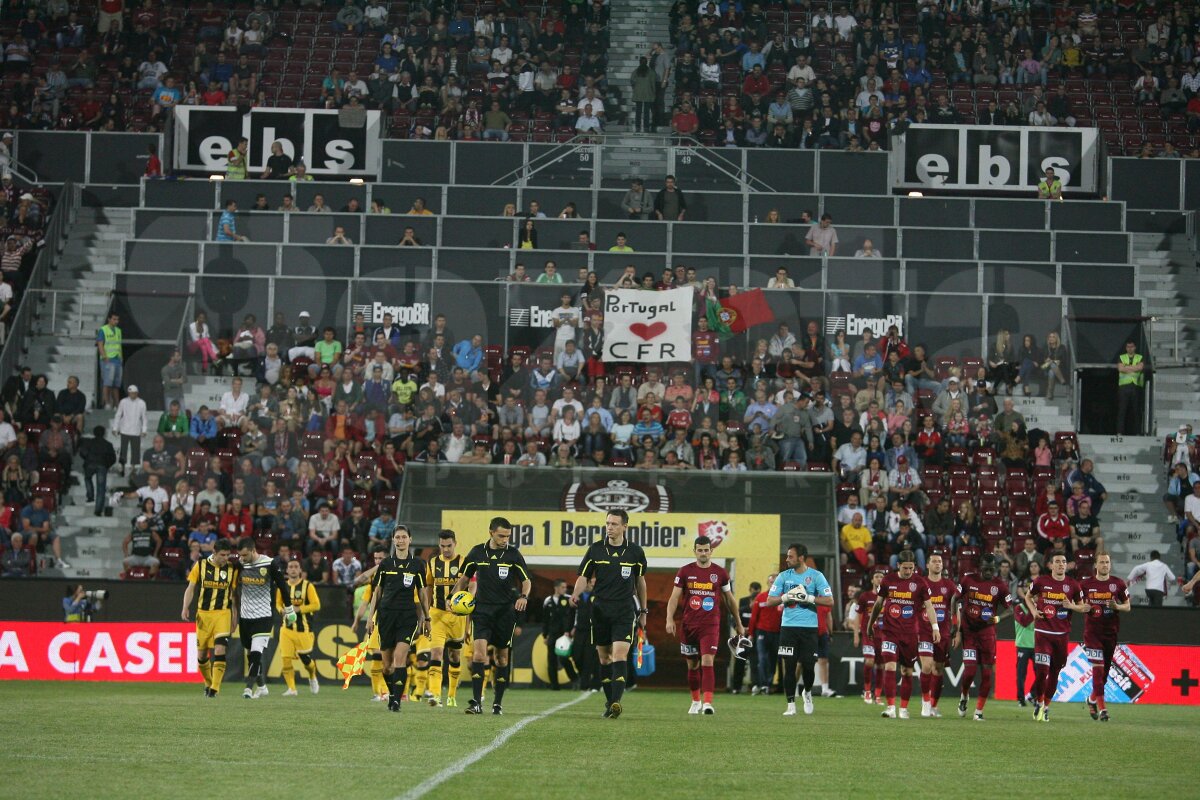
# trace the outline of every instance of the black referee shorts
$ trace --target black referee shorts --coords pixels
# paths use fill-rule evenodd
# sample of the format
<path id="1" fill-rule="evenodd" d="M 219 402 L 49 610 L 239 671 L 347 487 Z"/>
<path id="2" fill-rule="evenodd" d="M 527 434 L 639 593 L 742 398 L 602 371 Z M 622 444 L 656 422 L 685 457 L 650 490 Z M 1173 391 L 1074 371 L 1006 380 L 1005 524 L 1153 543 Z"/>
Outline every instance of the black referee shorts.
<path id="1" fill-rule="evenodd" d="M 477 605 L 471 616 L 473 627 L 472 639 L 483 640 L 497 649 L 507 649 L 511 647 L 516 625 L 516 610 L 510 602 L 503 604 L 492 604 L 484 606 Z"/>
<path id="2" fill-rule="evenodd" d="M 238 623 L 239 637 L 244 650 L 249 651 L 254 637 L 259 636 L 271 637 L 274 622 L 271 616 L 260 618 L 241 618 Z"/>
<path id="3" fill-rule="evenodd" d="M 591 623 L 592 643 L 597 646 L 609 647 L 615 642 L 633 643 L 635 630 L 635 610 L 633 602 L 623 603 L 607 602 L 596 600 L 593 605 Z"/>
<path id="4" fill-rule="evenodd" d="M 418 627 L 418 619 L 415 607 L 408 609 L 378 609 L 376 618 L 381 651 L 389 651 L 401 643 L 410 645 L 416 636 Z"/>
<path id="5" fill-rule="evenodd" d="M 814 664 L 818 657 L 818 634 L 816 628 L 782 627 L 779 635 L 778 656 L 785 658 L 797 658 L 801 663 Z"/>

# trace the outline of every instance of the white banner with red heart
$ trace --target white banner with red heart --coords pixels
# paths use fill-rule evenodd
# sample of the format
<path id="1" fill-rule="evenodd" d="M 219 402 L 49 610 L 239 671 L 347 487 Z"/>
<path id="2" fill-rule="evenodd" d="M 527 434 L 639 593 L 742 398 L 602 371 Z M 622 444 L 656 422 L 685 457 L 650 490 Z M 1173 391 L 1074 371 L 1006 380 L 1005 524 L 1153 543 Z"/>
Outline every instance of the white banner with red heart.
<path id="1" fill-rule="evenodd" d="M 620 289 L 606 290 L 604 297 L 604 330 L 603 361 L 619 363 L 653 363 L 690 361 L 694 291 L 690 287 L 657 292 Z"/>

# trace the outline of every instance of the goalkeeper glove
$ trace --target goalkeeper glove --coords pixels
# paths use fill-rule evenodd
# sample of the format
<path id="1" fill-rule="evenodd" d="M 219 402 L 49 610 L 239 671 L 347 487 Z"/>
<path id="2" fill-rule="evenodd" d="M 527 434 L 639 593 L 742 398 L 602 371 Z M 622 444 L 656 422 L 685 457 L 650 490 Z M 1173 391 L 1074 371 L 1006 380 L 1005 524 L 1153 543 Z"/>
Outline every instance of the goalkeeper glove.
<path id="1" fill-rule="evenodd" d="M 288 605 L 284 610 L 284 617 L 287 624 L 292 625 L 297 621 L 297 614 L 293 606 Z"/>
<path id="2" fill-rule="evenodd" d="M 806 589 L 802 586 L 797 586 L 787 592 L 783 596 L 786 602 L 801 604 L 809 602 L 810 598 Z"/>

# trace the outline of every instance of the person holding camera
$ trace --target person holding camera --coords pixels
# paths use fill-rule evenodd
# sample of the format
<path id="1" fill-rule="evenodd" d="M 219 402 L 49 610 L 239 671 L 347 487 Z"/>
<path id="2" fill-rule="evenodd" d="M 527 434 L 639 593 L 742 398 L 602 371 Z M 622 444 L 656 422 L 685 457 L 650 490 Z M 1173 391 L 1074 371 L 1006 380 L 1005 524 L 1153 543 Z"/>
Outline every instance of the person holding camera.
<path id="1" fill-rule="evenodd" d="M 62 603 L 64 614 L 64 622 L 68 623 L 91 622 L 93 613 L 100 610 L 102 601 L 106 598 L 107 590 L 85 590 L 83 584 L 67 586 Z"/>

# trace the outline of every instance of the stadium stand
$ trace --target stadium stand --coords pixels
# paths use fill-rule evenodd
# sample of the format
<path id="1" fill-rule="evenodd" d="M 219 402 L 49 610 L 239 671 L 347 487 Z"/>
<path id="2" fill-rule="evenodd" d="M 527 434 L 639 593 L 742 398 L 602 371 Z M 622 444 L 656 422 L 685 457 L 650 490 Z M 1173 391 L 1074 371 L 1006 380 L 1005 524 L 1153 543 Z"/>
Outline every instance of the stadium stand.
<path id="1" fill-rule="evenodd" d="M 610 4 L 401 2 L 289 7 L 104 3 L 13 8 L 3 22 L 7 125 L 31 136 L 55 130 L 142 133 L 153 146 L 135 200 L 71 199 L 56 217 L 53 192 L 4 178 L 6 319 L 19 313 L 25 291 L 80 293 L 64 335 L 88 340 L 101 312 L 82 298 L 93 285 L 108 287 L 129 347 L 123 388 L 137 381 L 166 442 L 122 459 L 117 518 L 95 515 L 81 499 L 80 439 L 98 419 L 141 441 L 136 407 L 113 422 L 110 409 L 78 415 L 65 376 L 80 372 L 82 395 L 96 397 L 94 346 L 37 342 L 5 388 L 5 530 L 24 528 L 35 496 L 52 516 L 29 547 L 29 569 L 66 570 L 61 540 L 111 566 L 132 503 L 159 528 L 161 571 L 134 565 L 128 579 L 171 578 L 210 543 L 191 536 L 205 512 L 218 535 L 252 529 L 266 551 L 287 543 L 330 560 L 343 539 L 363 554 L 367 539 L 352 525 L 317 547 L 308 523 L 327 504 L 342 525 L 357 509 L 369 520 L 395 505 L 407 462 L 832 473 L 842 516 L 858 502 L 871 546 L 843 548 L 844 587 L 895 555 L 901 517 L 919 521 L 921 557 L 939 551 L 957 574 L 992 552 L 1017 565 L 1030 537 L 1039 553 L 1063 545 L 1083 575 L 1100 542 L 1052 541 L 1057 518 L 1043 506 L 1049 488 L 1066 505 L 1078 480 L 1097 509 L 1110 499 L 1083 461 L 1107 452 L 1075 430 L 1080 395 L 1068 318 L 1105 308 L 1140 317 L 1144 279 L 1134 258 L 1143 205 L 1081 199 L 892 196 L 884 155 L 789 153 L 757 162 L 700 148 L 653 154 L 680 174 L 585 167 L 577 135 L 621 129 L 626 87 L 690 146 L 819 150 L 886 150 L 915 123 L 1098 128 L 1110 154 L 1194 156 L 1200 105 L 1188 11 L 1062 3 L 790 5 L 652 3 L 671 21 L 668 47 L 648 49 L 647 67 L 667 85 L 651 102 L 645 73 L 607 75 L 612 41 Z M 443 139 L 446 177 L 423 182 L 315 180 L 281 148 L 260 173 L 234 161 L 213 180 L 162 180 L 175 107 L 379 109 L 386 139 Z M 693 287 L 698 321 L 692 363 L 604 368 L 591 329 L 608 286 Z M 722 299 L 765 287 L 766 318 L 747 335 L 727 337 L 718 329 Z M 48 272 L 73 220 L 86 258 L 72 274 Z M 1104 538 L 1129 567 L 1141 551 L 1120 548 L 1106 526 Z M 1184 552 L 1198 529 L 1183 516 L 1177 532 Z M 160 474 L 166 501 L 145 490 L 146 474 Z M 19 169 L 7 138 L 0 159 Z M 420 151 L 392 151 L 416 166 Z M 235 495 L 248 513 L 228 513 Z"/>

